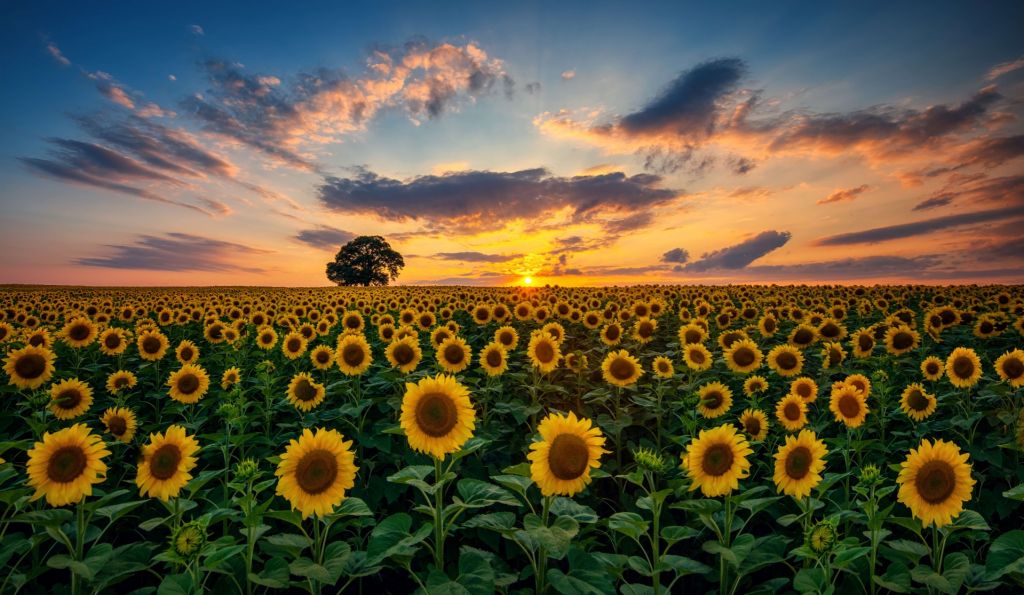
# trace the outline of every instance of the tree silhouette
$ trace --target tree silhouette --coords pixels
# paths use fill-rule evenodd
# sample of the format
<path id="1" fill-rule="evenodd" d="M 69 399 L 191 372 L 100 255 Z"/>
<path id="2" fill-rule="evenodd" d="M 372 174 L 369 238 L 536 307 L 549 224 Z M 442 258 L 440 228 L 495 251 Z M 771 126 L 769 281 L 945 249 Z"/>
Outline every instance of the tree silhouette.
<path id="1" fill-rule="evenodd" d="M 353 286 L 387 285 L 390 280 L 396 279 L 400 271 L 404 266 L 404 259 L 399 253 L 393 250 L 388 242 L 381 236 L 359 236 L 342 247 L 337 254 L 333 262 L 327 263 L 326 272 L 328 279 L 338 285 Z"/>

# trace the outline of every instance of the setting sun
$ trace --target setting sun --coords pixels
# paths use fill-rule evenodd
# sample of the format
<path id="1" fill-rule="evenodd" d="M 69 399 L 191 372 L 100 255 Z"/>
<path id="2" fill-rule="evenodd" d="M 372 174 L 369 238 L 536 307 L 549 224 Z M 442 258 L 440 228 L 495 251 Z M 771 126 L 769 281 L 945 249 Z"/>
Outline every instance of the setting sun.
<path id="1" fill-rule="evenodd" d="M 528 276 L 525 276 L 522 281 L 524 285 L 528 286 L 532 285 L 533 281 L 532 277 Z"/>

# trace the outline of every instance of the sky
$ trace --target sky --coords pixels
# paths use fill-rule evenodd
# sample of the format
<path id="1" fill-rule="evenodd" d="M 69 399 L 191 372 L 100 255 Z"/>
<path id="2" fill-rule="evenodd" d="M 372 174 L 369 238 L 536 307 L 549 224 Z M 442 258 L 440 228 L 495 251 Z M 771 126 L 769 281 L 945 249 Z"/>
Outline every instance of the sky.
<path id="1" fill-rule="evenodd" d="M 949 3 L 699 3 L 675 2 L 356 3 L 99 3 L 7 2 L 0 27 L 0 210 L 0 284 L 328 286 L 324 267 L 344 243 L 359 235 L 383 235 L 406 259 L 398 284 L 520 285 L 527 282 L 562 286 L 658 283 L 1024 283 L 1024 4 L 1019 2 Z"/>

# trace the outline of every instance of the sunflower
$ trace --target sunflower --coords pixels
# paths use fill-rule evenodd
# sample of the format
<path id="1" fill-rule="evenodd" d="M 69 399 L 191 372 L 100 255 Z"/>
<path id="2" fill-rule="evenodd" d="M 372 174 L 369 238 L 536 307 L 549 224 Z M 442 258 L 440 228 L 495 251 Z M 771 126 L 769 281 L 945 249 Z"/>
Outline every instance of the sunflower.
<path id="1" fill-rule="evenodd" d="M 568 368 L 577 374 L 581 374 L 587 370 L 588 364 L 588 359 L 586 355 L 579 351 L 575 351 L 565 355 L 565 363 Z"/>
<path id="2" fill-rule="evenodd" d="M 149 361 L 160 361 L 164 356 L 169 346 L 167 338 L 158 330 L 153 329 L 144 331 L 139 334 L 136 342 L 141 359 Z"/>
<path id="3" fill-rule="evenodd" d="M 902 393 L 900 404 L 902 410 L 912 419 L 916 421 L 922 421 L 931 415 L 936 409 L 937 405 L 937 401 L 936 397 L 926 392 L 921 384 L 915 383 L 907 386 Z"/>
<path id="4" fill-rule="evenodd" d="M 480 364 L 489 376 L 499 376 L 507 370 L 508 365 L 505 348 L 498 342 L 492 341 L 480 352 L 479 357 Z"/>
<path id="5" fill-rule="evenodd" d="M 44 496 L 50 506 L 62 506 L 76 503 L 92 493 L 92 486 L 101 482 L 106 478 L 107 465 L 101 460 L 109 454 L 100 436 L 91 433 L 85 424 L 76 424 L 53 433 L 45 432 L 41 442 L 36 442 L 28 452 L 28 485 L 36 490 L 31 498 L 32 502 Z"/>
<path id="6" fill-rule="evenodd" d="M 599 428 L 593 426 L 591 420 L 584 418 L 577 418 L 572 411 L 567 416 L 557 413 L 548 414 L 539 424 L 538 429 L 541 439 L 530 444 L 529 460 L 532 480 L 537 484 L 544 496 L 560 495 L 570 497 L 582 491 L 591 481 L 590 469 L 600 467 L 600 455 L 610 452 L 603 449 L 605 438 Z"/>
<path id="7" fill-rule="evenodd" d="M 828 369 L 840 366 L 845 359 L 846 353 L 839 342 L 825 342 L 822 347 L 822 369 Z"/>
<path id="8" fill-rule="evenodd" d="M 361 375 L 368 369 L 372 362 L 372 351 L 363 334 L 348 333 L 341 336 L 335 349 L 336 361 L 339 368 L 343 373 L 349 376 Z"/>
<path id="9" fill-rule="evenodd" d="M 713 419 L 724 415 L 732 405 L 733 399 L 732 391 L 725 385 L 720 382 L 710 382 L 700 387 L 698 394 L 699 398 L 698 409 L 701 415 L 708 419 Z"/>
<path id="10" fill-rule="evenodd" d="M 4 361 L 4 369 L 9 377 L 9 383 L 23 389 L 36 389 L 50 379 L 54 372 L 55 353 L 49 349 L 42 347 L 25 346 L 20 349 L 9 352 Z"/>
<path id="11" fill-rule="evenodd" d="M 278 334 L 271 326 L 262 326 L 257 332 L 256 339 L 256 343 L 259 348 L 265 350 L 273 349 L 278 339 Z"/>
<path id="12" fill-rule="evenodd" d="M 559 345 L 548 333 L 542 332 L 535 332 L 532 335 L 527 347 L 527 354 L 532 366 L 542 373 L 549 373 L 557 368 L 561 357 L 561 353 Z"/>
<path id="13" fill-rule="evenodd" d="M 793 393 L 789 393 L 778 401 L 776 409 L 776 417 L 784 428 L 789 431 L 796 431 L 801 429 L 807 424 L 807 404 L 800 396 Z"/>
<path id="14" fill-rule="evenodd" d="M 674 375 L 674 370 L 672 362 L 669 358 L 662 356 L 657 356 L 652 364 L 652 369 L 655 375 L 664 379 L 670 378 Z"/>
<path id="15" fill-rule="evenodd" d="M 870 380 L 862 374 L 853 374 L 847 376 L 843 381 L 844 384 L 851 386 L 862 392 L 864 395 L 865 399 L 870 398 L 872 386 Z"/>
<path id="16" fill-rule="evenodd" d="M 98 332 L 96 325 L 89 319 L 85 317 L 78 317 L 65 324 L 61 331 L 61 336 L 66 344 L 74 348 L 80 348 L 88 346 L 96 339 Z"/>
<path id="17" fill-rule="evenodd" d="M 802 352 L 797 348 L 791 345 L 786 344 L 782 344 L 775 347 L 768 353 L 767 360 L 769 367 L 781 376 L 786 377 L 798 375 L 802 370 L 804 360 Z"/>
<path id="18" fill-rule="evenodd" d="M 818 329 L 814 326 L 807 324 L 801 324 L 793 329 L 789 337 L 789 344 L 797 348 L 802 349 L 807 348 L 818 340 L 819 336 Z"/>
<path id="19" fill-rule="evenodd" d="M 936 381 L 940 379 L 944 372 L 944 362 L 939 358 L 935 356 L 928 356 L 921 363 L 920 369 L 925 379 L 931 381 Z"/>
<path id="20" fill-rule="evenodd" d="M 709 369 L 713 363 L 712 353 L 701 343 L 688 343 L 683 348 L 683 359 L 689 369 L 696 371 L 703 371 Z"/>
<path id="21" fill-rule="evenodd" d="M 746 439 L 731 425 L 723 425 L 710 430 L 701 430 L 697 438 L 691 441 L 686 450 L 681 456 L 682 461 L 681 465 L 692 482 L 690 492 L 700 488 L 704 497 L 714 497 L 726 495 L 738 488 L 738 482 L 749 475 L 750 463 L 747 458 L 752 452 Z"/>
<path id="22" fill-rule="evenodd" d="M 828 451 L 823 442 L 810 430 L 803 430 L 796 436 L 787 436 L 784 445 L 780 446 L 775 456 L 775 468 L 773 478 L 779 492 L 799 499 L 809 495 L 812 489 L 820 483 L 825 465 L 824 458 Z"/>
<path id="23" fill-rule="evenodd" d="M 814 380 L 808 377 L 801 377 L 791 381 L 789 393 L 798 395 L 803 399 L 805 403 L 812 403 L 816 401 L 818 393 L 818 385 Z"/>
<path id="24" fill-rule="evenodd" d="M 763 355 L 756 344 L 752 340 L 746 339 L 741 339 L 732 343 L 723 353 L 727 365 L 732 372 L 743 373 L 748 373 L 758 368 L 761 364 L 763 359 Z"/>
<path id="25" fill-rule="evenodd" d="M 239 367 L 229 367 L 223 373 L 221 379 L 221 386 L 223 390 L 228 390 L 236 384 L 240 382 L 240 377 L 241 373 Z"/>
<path id="26" fill-rule="evenodd" d="M 856 428 L 862 425 L 869 411 L 866 401 L 866 397 L 863 392 L 850 385 L 837 383 L 832 389 L 829 406 L 830 411 L 834 414 L 836 420 L 844 423 L 850 428 Z"/>
<path id="27" fill-rule="evenodd" d="M 287 359 L 294 360 L 302 356 L 306 351 L 308 342 L 306 338 L 300 333 L 296 331 L 292 331 L 285 336 L 281 344 L 281 350 Z"/>
<path id="28" fill-rule="evenodd" d="M 457 451 L 472 435 L 475 428 L 475 413 L 467 388 L 458 382 L 454 376 L 440 374 L 434 377 L 423 378 L 418 384 L 406 383 L 406 391 L 402 401 L 400 423 L 412 449 L 442 459 L 447 454 Z"/>
<path id="29" fill-rule="evenodd" d="M 302 372 L 295 375 L 289 384 L 287 391 L 287 400 L 298 409 L 305 412 L 308 412 L 322 403 L 325 397 L 325 386 L 314 381 L 308 373 Z"/>
<path id="30" fill-rule="evenodd" d="M 605 381 L 613 385 L 621 387 L 626 387 L 638 382 L 636 381 L 645 373 L 638 360 L 631 355 L 625 350 L 619 350 L 608 354 L 602 363 L 602 374 Z"/>
<path id="31" fill-rule="evenodd" d="M 99 348 L 102 353 L 106 355 L 114 356 L 123 354 L 128 345 L 125 332 L 123 329 L 111 327 L 103 331 L 99 336 Z"/>
<path id="32" fill-rule="evenodd" d="M 494 334 L 494 340 L 502 345 L 507 350 L 512 350 L 517 347 L 519 339 L 519 335 L 513 327 L 509 326 L 503 326 L 496 330 Z"/>
<path id="33" fill-rule="evenodd" d="M 874 349 L 876 341 L 874 336 L 870 328 L 862 328 L 855 332 L 850 339 L 854 357 L 862 359 L 870 357 Z"/>
<path id="34" fill-rule="evenodd" d="M 175 350 L 175 354 L 176 358 L 182 365 L 195 363 L 199 358 L 199 349 L 191 340 L 182 340 Z"/>
<path id="35" fill-rule="evenodd" d="M 1024 385 L 1024 350 L 1016 349 L 1000 356 L 995 363 L 995 368 L 1000 378 L 1004 381 L 1009 383 L 1011 387 L 1016 388 Z"/>
<path id="36" fill-rule="evenodd" d="M 769 427 L 769 422 L 767 417 L 761 410 L 753 409 L 747 409 L 741 415 L 739 419 L 744 431 L 749 435 L 751 440 L 756 441 L 762 441 L 767 435 Z"/>
<path id="37" fill-rule="evenodd" d="M 123 370 L 119 370 L 110 374 L 107 379 L 106 388 L 108 392 L 115 395 L 119 394 L 124 390 L 132 389 L 137 383 L 137 379 L 133 372 Z"/>
<path id="38" fill-rule="evenodd" d="M 385 355 L 391 366 L 403 373 L 408 373 L 413 371 L 418 365 L 422 357 L 422 351 L 415 337 L 407 336 L 389 343 L 385 350 Z"/>
<path id="39" fill-rule="evenodd" d="M 909 508 L 915 518 L 919 518 L 925 527 L 934 523 L 937 528 L 947 525 L 963 511 L 963 504 L 971 499 L 974 480 L 971 476 L 972 466 L 967 462 L 969 455 L 961 452 L 955 444 L 938 439 L 932 442 L 924 438 L 917 449 L 911 449 L 901 467 L 897 482 L 899 486 L 898 500 Z"/>
<path id="40" fill-rule="evenodd" d="M 621 341 L 623 332 L 620 324 L 613 322 L 604 327 L 601 332 L 601 340 L 605 345 L 612 346 L 616 345 Z"/>
<path id="41" fill-rule="evenodd" d="M 744 392 L 748 397 L 752 397 L 753 395 L 767 391 L 769 386 L 767 380 L 762 376 L 758 375 L 754 375 L 747 378 L 744 382 L 743 388 Z"/>
<path id="42" fill-rule="evenodd" d="M 298 440 L 292 439 L 280 459 L 275 474 L 278 478 L 276 493 L 289 501 L 293 510 L 298 510 L 304 520 L 311 515 L 324 516 L 329 514 L 344 500 L 346 491 L 354 487 L 355 474 L 358 470 L 354 463 L 354 454 L 351 448 L 353 441 L 344 441 L 343 435 L 336 430 L 319 428 L 314 432 L 306 427 Z"/>
<path id="43" fill-rule="evenodd" d="M 887 351 L 893 355 L 901 355 L 917 348 L 920 340 L 920 336 L 918 332 L 907 326 L 903 325 L 899 326 L 890 327 L 886 330 L 884 339 Z"/>
<path id="44" fill-rule="evenodd" d="M 192 364 L 187 364 L 171 374 L 167 382 L 170 396 L 176 401 L 187 404 L 196 403 L 203 397 L 209 388 L 210 382 L 207 372 L 200 366 Z"/>
<path id="45" fill-rule="evenodd" d="M 92 391 L 88 385 L 76 379 L 67 379 L 54 384 L 50 388 L 50 403 L 49 408 L 58 419 L 65 420 L 74 419 L 87 411 L 93 402 Z"/>
<path id="46" fill-rule="evenodd" d="M 329 345 L 319 345 L 310 351 L 310 360 L 314 367 L 319 370 L 328 370 L 335 364 L 335 354 Z"/>
<path id="47" fill-rule="evenodd" d="M 959 388 L 968 388 L 977 383 L 981 376 L 982 370 L 981 363 L 975 351 L 970 348 L 958 347 L 952 351 L 947 359 L 945 367 L 946 374 L 952 384 Z"/>
<path id="48" fill-rule="evenodd" d="M 114 407 L 106 410 L 100 418 L 107 431 L 117 440 L 124 443 L 130 443 L 134 436 L 137 428 L 137 421 L 135 413 L 130 409 L 118 407 Z"/>
<path id="49" fill-rule="evenodd" d="M 708 335 L 706 329 L 695 323 L 690 323 L 681 327 L 678 332 L 678 336 L 680 345 L 701 344 L 706 340 Z"/>
<path id="50" fill-rule="evenodd" d="M 632 335 L 639 345 L 644 345 L 651 341 L 657 328 L 657 319 L 642 318 L 637 320 L 632 329 Z"/>
<path id="51" fill-rule="evenodd" d="M 177 497 L 180 491 L 192 478 L 191 471 L 196 465 L 196 454 L 200 447 L 194 437 L 188 435 L 182 426 L 172 425 L 167 428 L 166 433 L 151 433 L 147 444 L 142 447 L 142 456 L 138 466 L 136 484 L 140 489 L 140 496 L 154 497 L 166 502 L 170 497 Z"/>

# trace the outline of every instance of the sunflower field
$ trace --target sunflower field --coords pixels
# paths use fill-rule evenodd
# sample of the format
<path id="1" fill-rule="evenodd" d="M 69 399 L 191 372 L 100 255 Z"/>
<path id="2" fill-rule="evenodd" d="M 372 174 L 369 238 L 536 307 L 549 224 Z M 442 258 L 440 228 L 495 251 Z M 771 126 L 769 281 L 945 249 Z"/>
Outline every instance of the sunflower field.
<path id="1" fill-rule="evenodd" d="M 1021 593 L 1024 585 L 1024 288 L 1000 286 L 768 287 L 643 286 L 623 288 L 0 288 L 0 409 L 0 593 L 471 593 Z"/>

